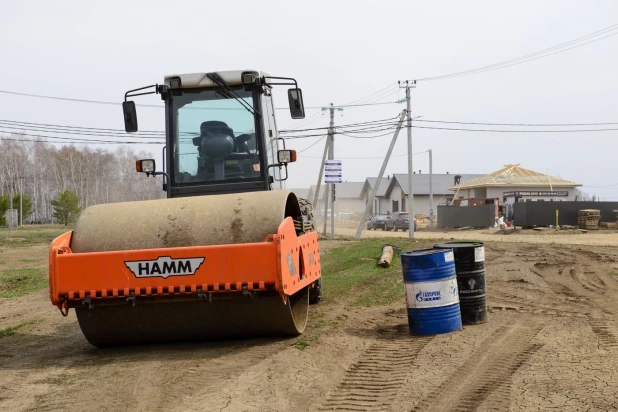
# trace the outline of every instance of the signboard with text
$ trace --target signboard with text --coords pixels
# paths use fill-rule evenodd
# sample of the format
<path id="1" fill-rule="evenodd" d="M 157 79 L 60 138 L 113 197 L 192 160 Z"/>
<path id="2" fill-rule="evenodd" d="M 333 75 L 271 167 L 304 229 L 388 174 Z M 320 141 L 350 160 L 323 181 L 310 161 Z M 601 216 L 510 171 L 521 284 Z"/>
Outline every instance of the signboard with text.
<path id="1" fill-rule="evenodd" d="M 324 183 L 329 184 L 338 184 L 343 183 L 342 174 L 342 162 L 339 160 L 326 160 L 324 166 Z"/>
<path id="2" fill-rule="evenodd" d="M 503 197 L 508 197 L 513 196 L 517 197 L 526 196 L 561 196 L 565 197 L 569 195 L 569 191 L 516 191 L 512 192 L 507 192 L 503 193 Z"/>

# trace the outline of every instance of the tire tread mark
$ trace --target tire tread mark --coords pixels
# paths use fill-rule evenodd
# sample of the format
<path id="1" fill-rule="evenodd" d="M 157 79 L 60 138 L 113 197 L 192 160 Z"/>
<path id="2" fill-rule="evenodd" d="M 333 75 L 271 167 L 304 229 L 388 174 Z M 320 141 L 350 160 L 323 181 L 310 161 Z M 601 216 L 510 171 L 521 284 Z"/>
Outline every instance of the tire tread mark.
<path id="1" fill-rule="evenodd" d="M 418 354 L 432 338 L 427 337 L 408 339 L 380 339 L 364 351 L 361 359 L 353 364 L 347 371 L 341 382 L 327 398 L 320 411 L 346 411 L 363 412 L 384 411 L 388 409 L 404 382 Z"/>
<path id="2" fill-rule="evenodd" d="M 482 343 L 470 356 L 466 362 L 460 367 L 444 382 L 435 389 L 415 406 L 411 411 L 431 411 L 435 410 L 464 411 L 476 410 L 480 405 L 487 401 L 488 409 L 508 410 L 510 403 L 512 375 L 543 345 L 530 342 L 544 326 L 531 320 L 525 323 L 521 321 L 517 323 L 503 326 L 490 335 Z"/>

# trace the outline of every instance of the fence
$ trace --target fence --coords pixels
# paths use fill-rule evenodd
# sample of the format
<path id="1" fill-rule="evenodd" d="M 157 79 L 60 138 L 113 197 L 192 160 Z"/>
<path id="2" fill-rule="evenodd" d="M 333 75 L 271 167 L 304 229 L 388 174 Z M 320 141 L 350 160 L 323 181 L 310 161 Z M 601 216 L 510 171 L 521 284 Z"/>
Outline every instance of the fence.
<path id="1" fill-rule="evenodd" d="M 585 209 L 596 209 L 601 211 L 601 222 L 615 222 L 617 219 L 614 210 L 618 210 L 618 202 L 588 202 L 562 201 L 558 202 L 537 201 L 533 202 L 519 202 L 514 204 L 514 221 L 517 226 L 527 227 L 540 226 L 548 226 L 556 224 L 556 209 L 559 213 L 559 225 L 567 225 L 578 226 L 578 211 Z"/>
<path id="2" fill-rule="evenodd" d="M 495 204 L 484 204 L 482 205 L 457 207 L 459 206 L 438 206 L 438 227 L 441 228 L 478 227 L 487 228 L 495 225 Z"/>

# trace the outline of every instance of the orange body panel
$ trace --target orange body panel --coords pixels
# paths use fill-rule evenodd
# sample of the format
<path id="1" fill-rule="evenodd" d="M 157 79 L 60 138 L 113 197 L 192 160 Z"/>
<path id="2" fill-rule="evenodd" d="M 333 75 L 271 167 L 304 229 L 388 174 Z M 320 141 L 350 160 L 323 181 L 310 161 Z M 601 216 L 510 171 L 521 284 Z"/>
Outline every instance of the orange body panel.
<path id="1" fill-rule="evenodd" d="M 77 303 L 86 299 L 125 299 L 131 296 L 177 296 L 210 293 L 257 291 L 276 289 L 283 299 L 316 281 L 321 275 L 318 237 L 315 231 L 297 237 L 292 218 L 286 218 L 278 228 L 278 233 L 266 236 L 264 242 L 238 244 L 84 253 L 72 253 L 70 246 L 72 232 L 68 232 L 53 240 L 49 254 L 50 301 L 61 309 L 68 309 L 69 303 Z M 182 270 L 195 272 L 192 274 L 173 274 L 161 275 L 163 265 L 179 265 L 183 262 Z"/>

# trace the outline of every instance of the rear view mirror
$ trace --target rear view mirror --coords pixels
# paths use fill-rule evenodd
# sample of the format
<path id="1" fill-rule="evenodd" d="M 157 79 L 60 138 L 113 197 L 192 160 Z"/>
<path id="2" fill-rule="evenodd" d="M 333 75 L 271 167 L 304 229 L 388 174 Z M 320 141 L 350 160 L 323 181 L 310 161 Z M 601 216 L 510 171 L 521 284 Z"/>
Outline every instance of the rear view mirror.
<path id="1" fill-rule="evenodd" d="M 291 117 L 294 119 L 301 119 L 305 118 L 304 105 L 302 95 L 302 90 L 297 88 L 288 89 L 288 97 Z"/>
<path id="2" fill-rule="evenodd" d="M 137 116 L 135 104 L 133 101 L 126 101 L 122 103 L 124 116 L 125 130 L 127 133 L 136 132 L 138 129 Z"/>

